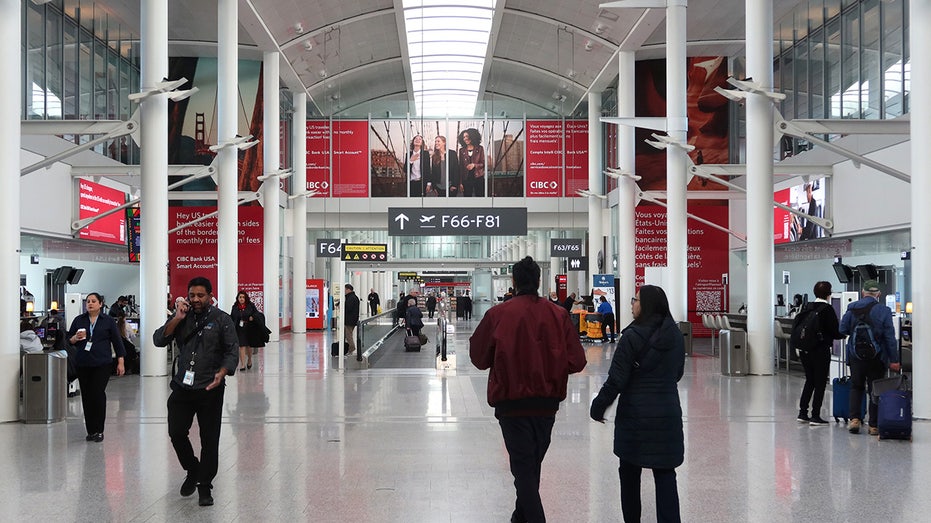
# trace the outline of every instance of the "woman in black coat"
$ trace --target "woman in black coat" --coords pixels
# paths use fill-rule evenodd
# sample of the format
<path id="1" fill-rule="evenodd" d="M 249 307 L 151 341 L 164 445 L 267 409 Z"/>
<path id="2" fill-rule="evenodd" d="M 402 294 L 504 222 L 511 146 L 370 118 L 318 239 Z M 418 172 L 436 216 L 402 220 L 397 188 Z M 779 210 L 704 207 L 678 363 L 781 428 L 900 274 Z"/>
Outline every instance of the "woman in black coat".
<path id="1" fill-rule="evenodd" d="M 640 478 L 643 467 L 653 469 L 656 488 L 657 521 L 679 522 L 680 518 L 675 469 L 684 462 L 684 442 L 681 409 L 677 387 L 684 371 L 684 343 L 682 335 L 670 313 L 667 297 L 661 287 L 645 285 L 632 300 L 633 322 L 624 329 L 612 361 L 607 379 L 591 406 L 591 418 L 603 423 L 605 411 L 620 396 L 617 406 L 614 451 L 620 460 L 619 469 L 622 511 L 625 521 L 641 521 Z"/>
<path id="2" fill-rule="evenodd" d="M 408 299 L 408 307 L 405 316 L 405 326 L 411 330 L 413 336 L 420 336 L 421 330 L 424 325 L 422 319 L 423 315 L 422 312 L 417 304 L 417 299 L 412 297 Z"/>
<path id="3" fill-rule="evenodd" d="M 252 349 L 250 343 L 250 333 L 253 328 L 253 323 L 257 310 L 246 292 L 240 291 L 237 295 L 236 301 L 231 308 L 230 314 L 235 326 L 239 344 L 240 360 L 239 358 L 240 371 L 244 371 L 252 368 Z"/>

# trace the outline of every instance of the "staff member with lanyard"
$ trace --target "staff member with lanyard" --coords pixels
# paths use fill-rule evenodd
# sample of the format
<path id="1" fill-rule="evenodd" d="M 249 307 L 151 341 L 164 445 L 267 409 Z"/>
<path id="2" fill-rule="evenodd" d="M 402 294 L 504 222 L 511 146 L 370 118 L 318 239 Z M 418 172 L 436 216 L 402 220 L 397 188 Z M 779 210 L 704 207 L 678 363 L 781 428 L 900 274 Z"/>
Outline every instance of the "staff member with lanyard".
<path id="1" fill-rule="evenodd" d="M 196 489 L 199 493 L 199 506 L 209 506 L 215 504 L 211 492 L 213 479 L 217 473 L 222 410 L 226 376 L 234 374 L 238 361 L 237 347 L 239 343 L 234 324 L 229 315 L 212 305 L 212 284 L 206 277 L 195 277 L 188 283 L 188 300 L 178 297 L 175 314 L 153 334 L 155 346 L 164 347 L 176 339 L 180 352 L 170 385 L 172 391 L 167 403 L 168 413 L 168 432 L 177 456 L 187 475 L 180 489 L 181 496 L 190 496 Z M 196 458 L 189 436 L 195 415 L 197 416 L 201 445 L 200 459 Z"/>
<path id="2" fill-rule="evenodd" d="M 75 354 L 77 371 L 87 432 L 86 441 L 102 442 L 106 416 L 106 389 L 112 370 L 112 348 L 117 358 L 117 375 L 122 376 L 125 372 L 124 362 L 125 352 L 121 335 L 113 318 L 101 312 L 103 300 L 100 294 L 93 292 L 87 295 L 85 302 L 86 312 L 76 317 L 73 321 L 68 332 L 68 340 L 76 349 Z"/>

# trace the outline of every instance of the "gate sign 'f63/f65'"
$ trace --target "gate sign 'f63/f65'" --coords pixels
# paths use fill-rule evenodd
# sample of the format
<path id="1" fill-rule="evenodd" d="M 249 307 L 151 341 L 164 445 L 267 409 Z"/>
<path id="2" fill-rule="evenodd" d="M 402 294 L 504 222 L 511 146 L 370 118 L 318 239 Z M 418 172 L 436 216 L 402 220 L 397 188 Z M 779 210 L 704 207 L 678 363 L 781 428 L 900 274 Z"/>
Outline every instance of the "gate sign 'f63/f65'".
<path id="1" fill-rule="evenodd" d="M 460 235 L 493 235 L 518 236 L 527 234 L 527 208 L 418 208 L 388 208 L 388 231 L 390 236 L 437 236 Z"/>
<path id="2" fill-rule="evenodd" d="M 560 257 L 564 258 L 571 257 L 578 257 L 582 255 L 583 243 L 581 239 L 551 239 L 551 257 Z"/>

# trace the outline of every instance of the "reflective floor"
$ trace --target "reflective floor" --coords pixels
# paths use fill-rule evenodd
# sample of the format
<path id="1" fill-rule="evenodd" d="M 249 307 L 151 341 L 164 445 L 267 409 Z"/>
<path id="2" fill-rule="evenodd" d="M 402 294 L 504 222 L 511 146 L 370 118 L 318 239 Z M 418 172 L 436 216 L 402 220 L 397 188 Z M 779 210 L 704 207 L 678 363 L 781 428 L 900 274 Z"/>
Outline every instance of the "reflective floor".
<path id="1" fill-rule="evenodd" d="M 5 474 L 0 486 L 0 521 L 145 521 L 506 522 L 513 507 L 514 493 L 500 432 L 485 398 L 486 373 L 470 367 L 466 345 L 473 324 L 460 321 L 449 345 L 458 352 L 456 371 L 425 369 L 381 369 L 334 371 L 329 353 L 330 333 L 289 334 L 263 350 L 252 370 L 228 379 L 221 441 L 220 472 L 214 483 L 215 507 L 198 507 L 196 495 L 184 499 L 177 493 L 184 476 L 168 441 L 166 423 L 167 378 L 120 377 L 110 381 L 106 441 L 86 443 L 79 398 L 70 399 L 67 420 L 49 425 L 0 424 L 0 459 Z M 931 424 L 916 421 L 913 442 L 880 441 L 864 434 L 850 435 L 843 426 L 810 427 L 794 421 L 802 380 L 796 372 L 767 377 L 729 378 L 720 376 L 718 359 L 708 356 L 708 340 L 696 340 L 696 355 L 688 359 L 680 390 L 685 416 L 686 462 L 677 470 L 683 521 L 921 521 L 931 510 L 927 487 L 931 482 Z M 612 453 L 613 425 L 589 421 L 588 403 L 604 380 L 614 345 L 587 345 L 588 368 L 569 379 L 569 395 L 558 414 L 551 447 L 544 463 L 541 492 L 550 522 L 600 522 L 621 521 L 616 457 Z M 644 473 L 644 521 L 655 521 L 652 477 Z"/>

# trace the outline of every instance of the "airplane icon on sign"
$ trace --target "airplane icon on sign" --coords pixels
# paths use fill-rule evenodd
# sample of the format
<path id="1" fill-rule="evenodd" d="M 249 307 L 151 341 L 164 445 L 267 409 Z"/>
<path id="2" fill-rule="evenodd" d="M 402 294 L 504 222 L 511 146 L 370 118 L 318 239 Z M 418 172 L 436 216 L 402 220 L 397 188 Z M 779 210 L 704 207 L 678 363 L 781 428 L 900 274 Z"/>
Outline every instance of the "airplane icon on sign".
<path id="1" fill-rule="evenodd" d="M 421 214 L 420 221 L 422 228 L 435 228 L 436 226 L 430 223 L 435 217 L 435 215 L 426 216 Z"/>

